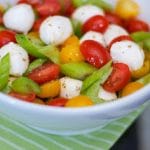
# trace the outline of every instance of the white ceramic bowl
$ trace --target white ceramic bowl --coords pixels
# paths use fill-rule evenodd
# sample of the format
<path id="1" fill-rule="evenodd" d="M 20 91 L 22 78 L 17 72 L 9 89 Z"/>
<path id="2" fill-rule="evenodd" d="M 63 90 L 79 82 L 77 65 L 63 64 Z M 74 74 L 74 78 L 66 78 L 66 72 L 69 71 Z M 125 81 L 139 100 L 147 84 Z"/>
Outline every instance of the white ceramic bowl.
<path id="1" fill-rule="evenodd" d="M 90 106 L 92 107 L 78 108 L 75 109 L 71 108 L 59 108 L 29 103 L 22 101 L 16 99 L 0 93 L 0 113 L 2 113 L 13 119 L 21 122 L 31 127 L 44 132 L 49 133 L 61 135 L 66 135 L 81 134 L 92 131 L 98 129 L 102 127 L 113 120 L 117 119 L 121 117 L 125 116 L 137 108 L 142 104 L 150 99 L 150 85 L 147 86 L 135 93 L 126 97 L 118 99 L 117 101 L 114 101 L 100 105 Z M 149 8 L 145 4 L 149 1 L 145 0 L 140 1 L 139 2 L 144 4 L 140 6 L 146 6 L 141 8 L 145 11 L 146 7 Z M 146 12 L 143 17 L 150 16 L 150 11 L 149 16 Z"/>

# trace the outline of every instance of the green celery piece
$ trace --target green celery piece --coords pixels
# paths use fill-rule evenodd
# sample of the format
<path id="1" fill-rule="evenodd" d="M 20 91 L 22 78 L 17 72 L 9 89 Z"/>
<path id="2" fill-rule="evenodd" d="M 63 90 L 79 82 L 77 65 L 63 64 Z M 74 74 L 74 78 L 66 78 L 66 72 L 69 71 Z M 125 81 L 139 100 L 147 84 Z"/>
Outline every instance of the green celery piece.
<path id="1" fill-rule="evenodd" d="M 77 7 L 88 4 L 98 5 L 97 6 L 102 8 L 106 11 L 112 11 L 113 8 L 112 5 L 108 3 L 104 0 L 73 0 L 73 4 Z"/>
<path id="2" fill-rule="evenodd" d="M 81 91 L 82 92 L 86 90 L 91 86 L 92 86 L 92 83 L 93 85 L 96 81 L 100 80 L 100 84 L 104 83 L 105 81 L 108 77 L 112 71 L 112 66 L 111 68 L 112 62 L 111 60 L 110 62 L 109 62 L 101 68 L 98 70 L 94 72 L 83 81 L 83 85 Z"/>
<path id="3" fill-rule="evenodd" d="M 98 80 L 98 81 L 91 85 L 87 90 L 82 93 L 82 94 L 86 95 L 91 98 L 94 103 L 95 104 L 99 104 L 105 102 L 105 101 L 99 98 L 98 99 L 98 94 L 100 87 L 101 80 Z"/>
<path id="4" fill-rule="evenodd" d="M 26 50 L 29 54 L 38 58 L 49 58 L 52 62 L 57 63 L 59 63 L 59 50 L 53 45 L 42 46 L 44 45 L 42 44 L 38 44 L 35 42 L 34 44 L 33 40 L 30 40 L 27 35 L 19 34 L 17 34 L 16 37 L 17 43 Z"/>
<path id="5" fill-rule="evenodd" d="M 3 87 L 4 89 L 7 84 L 9 79 L 10 65 L 10 58 L 8 53 L 7 55 L 6 55 L 1 59 L 0 64 L 0 91 L 1 89 L 2 91 Z"/>
<path id="6" fill-rule="evenodd" d="M 44 59 L 40 58 L 38 59 L 37 59 L 32 62 L 31 63 L 28 68 L 25 74 L 27 74 L 31 72 L 33 72 L 31 71 L 38 67 L 40 66 L 45 62 L 46 62 L 47 59 Z"/>
<path id="7" fill-rule="evenodd" d="M 18 78 L 12 82 L 12 83 L 11 87 L 13 91 L 24 94 L 28 94 L 33 92 L 34 93 L 39 94 L 41 90 L 39 85 L 32 80 L 26 77 L 20 77 Z"/>
<path id="8" fill-rule="evenodd" d="M 71 63 L 62 64 L 61 67 L 61 71 L 64 75 L 77 79 L 81 79 L 81 80 L 93 73 L 96 69 L 96 68 L 87 63 L 83 62 L 73 62 Z"/>
<path id="9" fill-rule="evenodd" d="M 82 23 L 80 23 L 80 22 L 73 19 L 71 19 L 72 24 L 74 32 L 75 35 L 79 37 L 83 36 L 82 35 L 82 29 L 81 31 L 82 27 Z"/>
<path id="10" fill-rule="evenodd" d="M 149 39 L 145 39 L 143 42 L 143 48 L 146 50 L 150 51 L 150 37 Z"/>
<path id="11" fill-rule="evenodd" d="M 138 80 L 136 81 L 139 82 L 145 85 L 150 84 L 150 74 L 148 74 Z"/>
<path id="12" fill-rule="evenodd" d="M 135 32 L 130 35 L 132 39 L 136 42 L 140 42 L 146 39 L 150 39 L 150 32 L 146 32 L 140 31 L 139 32 Z"/>

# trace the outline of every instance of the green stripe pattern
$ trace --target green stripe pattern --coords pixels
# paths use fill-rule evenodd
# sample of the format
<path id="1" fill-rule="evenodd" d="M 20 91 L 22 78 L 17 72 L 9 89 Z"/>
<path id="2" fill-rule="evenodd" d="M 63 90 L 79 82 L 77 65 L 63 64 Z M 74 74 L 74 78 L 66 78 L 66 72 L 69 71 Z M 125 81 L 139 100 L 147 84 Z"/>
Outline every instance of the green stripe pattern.
<path id="1" fill-rule="evenodd" d="M 113 122 L 109 124 L 103 128 L 97 131 L 88 134 L 72 136 L 59 136 L 42 133 L 32 129 L 26 126 L 21 123 L 15 121 L 1 114 L 0 115 L 0 144 L 1 150 L 109 150 L 125 131 L 131 124 L 141 113 L 144 109 L 146 105 L 144 105 L 134 112 L 132 113 L 128 116 Z"/>

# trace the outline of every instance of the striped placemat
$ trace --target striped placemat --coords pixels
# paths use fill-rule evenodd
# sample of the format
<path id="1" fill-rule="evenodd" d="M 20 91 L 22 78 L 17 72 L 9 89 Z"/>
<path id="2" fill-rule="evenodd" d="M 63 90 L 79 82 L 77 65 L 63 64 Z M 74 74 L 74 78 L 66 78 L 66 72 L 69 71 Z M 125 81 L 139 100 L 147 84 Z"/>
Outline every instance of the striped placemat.
<path id="1" fill-rule="evenodd" d="M 24 125 L 23 124 L 10 119 L 5 116 L 1 114 L 0 115 L 0 150 L 109 150 L 120 137 L 124 132 L 138 116 L 143 110 L 145 106 L 143 106 L 139 108 L 139 109 L 132 113 L 128 116 L 113 122 L 101 129 L 101 130 L 87 134 L 75 136 L 59 136 L 42 133 L 32 129 Z"/>

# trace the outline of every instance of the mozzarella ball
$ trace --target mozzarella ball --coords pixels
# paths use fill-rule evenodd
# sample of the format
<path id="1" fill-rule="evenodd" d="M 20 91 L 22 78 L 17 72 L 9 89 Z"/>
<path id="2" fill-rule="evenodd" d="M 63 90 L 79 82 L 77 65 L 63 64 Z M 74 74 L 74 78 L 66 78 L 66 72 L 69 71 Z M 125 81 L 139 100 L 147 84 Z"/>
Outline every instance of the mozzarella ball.
<path id="1" fill-rule="evenodd" d="M 51 44 L 58 45 L 63 44 L 66 39 L 67 39 L 72 35 L 73 31 L 72 25 L 70 20 L 66 17 L 60 16 L 51 16 L 49 17 L 41 24 L 40 29 L 40 37 L 42 41 L 46 44 Z"/>
<path id="2" fill-rule="evenodd" d="M 110 101 L 116 99 L 117 99 L 117 97 L 116 93 L 112 93 L 105 90 L 101 87 L 100 88 L 98 95 L 99 98 L 105 100 L 106 101 Z"/>
<path id="3" fill-rule="evenodd" d="M 25 74 L 26 69 L 28 68 L 29 62 L 29 58 L 27 53 L 23 48 L 16 44 L 12 42 L 10 42 L 10 43 L 4 46 L 0 49 L 0 59 L 3 58 L 8 52 L 10 55 L 10 75 L 17 76 L 21 76 L 24 72 Z"/>
<path id="4" fill-rule="evenodd" d="M 128 35 L 128 33 L 125 29 L 120 26 L 114 24 L 110 24 L 104 34 L 104 38 L 107 46 L 111 43 L 112 40 L 120 36 L 124 35 Z"/>
<path id="5" fill-rule="evenodd" d="M 119 62 L 124 63 L 128 65 L 130 70 L 133 71 L 139 69 L 143 66 L 144 60 L 144 53 L 142 49 L 135 43 L 131 41 L 120 41 L 122 42 L 117 42 L 113 44 L 110 50 L 110 54 L 112 58 L 113 62 Z"/>
<path id="6" fill-rule="evenodd" d="M 31 29 L 33 25 L 35 20 L 35 16 L 33 10 L 31 6 L 27 4 L 19 4 L 15 6 L 14 6 L 7 11 L 4 15 L 3 20 L 5 26 L 10 29 L 14 30 L 18 32 L 24 33 L 26 34 Z"/>
<path id="7" fill-rule="evenodd" d="M 80 43 L 84 42 L 86 40 L 93 40 L 99 43 L 105 47 L 106 47 L 106 44 L 104 38 L 102 34 L 94 31 L 90 31 L 86 33 L 85 33 L 80 40 Z"/>
<path id="8" fill-rule="evenodd" d="M 82 81 L 74 79 L 68 77 L 64 77 L 60 79 L 61 86 L 60 95 L 60 96 L 66 98 L 72 98 L 76 96 L 79 96 L 80 94 L 81 89 L 82 85 Z"/>
<path id="9" fill-rule="evenodd" d="M 104 11 L 100 8 L 96 6 L 92 5 L 85 5 L 83 6 L 82 6 L 76 9 L 72 15 L 72 18 L 78 22 L 82 23 L 83 24 L 89 19 L 94 16 L 99 15 L 105 16 L 104 15 Z"/>

